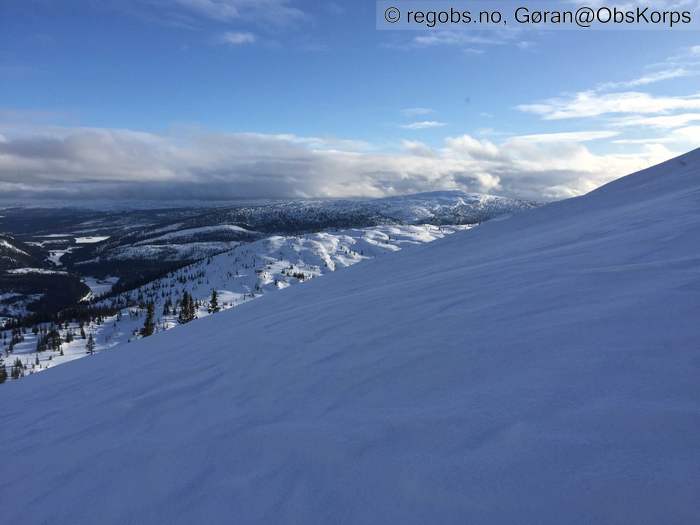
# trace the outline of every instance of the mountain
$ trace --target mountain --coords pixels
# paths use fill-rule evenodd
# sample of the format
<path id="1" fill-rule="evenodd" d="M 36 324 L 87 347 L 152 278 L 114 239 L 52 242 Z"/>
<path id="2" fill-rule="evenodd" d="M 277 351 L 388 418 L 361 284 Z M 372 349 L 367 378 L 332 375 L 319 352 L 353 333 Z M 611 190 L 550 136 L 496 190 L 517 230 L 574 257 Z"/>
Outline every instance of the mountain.
<path id="1" fill-rule="evenodd" d="M 161 214 L 161 221 L 119 234 L 113 234 L 110 239 L 77 252 L 73 252 L 63 259 L 64 263 L 81 265 L 84 269 L 115 261 L 194 261 L 229 249 L 241 242 L 251 242 L 271 235 L 311 233 L 328 229 L 358 228 L 397 224 L 469 225 L 536 207 L 536 203 L 497 196 L 464 193 L 459 191 L 446 191 L 376 199 L 270 201 L 254 205 L 240 205 L 201 210 L 194 216 L 180 217 L 181 211 L 175 220 L 169 221 Z"/>
<path id="2" fill-rule="evenodd" d="M 536 203 L 501 197 L 452 191 L 429 193 L 380 199 L 316 200 L 305 199 L 227 203 L 214 207 L 165 208 L 137 210 L 98 210 L 65 208 L 51 209 L 28 207 L 2 209 L 0 227 L 15 234 L 17 240 L 32 248 L 39 262 L 27 266 L 56 270 L 73 275 L 70 285 L 71 293 L 66 297 L 47 287 L 43 281 L 32 287 L 30 283 L 22 287 L 22 296 L 14 295 L 13 300 L 23 300 L 27 306 L 16 313 L 33 310 L 51 313 L 74 304 L 86 295 L 75 275 L 88 282 L 106 282 L 116 280 L 118 289 L 123 290 L 139 287 L 181 267 L 230 250 L 238 246 L 278 235 L 303 235 L 331 229 L 378 227 L 393 225 L 470 225 L 535 207 Z M 7 292 L 18 293 L 12 281 L 6 288 Z M 33 302 L 38 295 L 43 298 L 41 306 Z M 0 281 L 4 277 L 0 265 Z"/>
<path id="3" fill-rule="evenodd" d="M 555 203 L 399 253 L 387 255 L 179 328 L 4 386 L 1 438 L 4 454 L 0 483 L 4 521 L 31 523 L 386 523 L 691 524 L 700 516 L 700 408 L 700 322 L 700 149 L 613 183 L 582 197 Z"/>

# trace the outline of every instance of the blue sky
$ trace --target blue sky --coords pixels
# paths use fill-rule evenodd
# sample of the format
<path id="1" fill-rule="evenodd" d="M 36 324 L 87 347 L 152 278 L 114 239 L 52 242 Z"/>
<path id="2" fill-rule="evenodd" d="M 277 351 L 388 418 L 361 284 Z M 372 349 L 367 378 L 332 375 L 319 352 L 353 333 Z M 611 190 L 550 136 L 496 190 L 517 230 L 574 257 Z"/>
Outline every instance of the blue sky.
<path id="1" fill-rule="evenodd" d="M 274 196 L 373 196 L 439 189 L 458 189 L 556 199 L 586 191 L 608 180 L 700 145 L 700 31 L 566 31 L 450 32 L 378 31 L 375 27 L 375 3 L 284 0 L 165 0 L 76 1 L 5 0 L 0 6 L 0 187 L 7 196 L 138 195 L 143 188 L 167 198 L 182 191 L 199 197 Z"/>

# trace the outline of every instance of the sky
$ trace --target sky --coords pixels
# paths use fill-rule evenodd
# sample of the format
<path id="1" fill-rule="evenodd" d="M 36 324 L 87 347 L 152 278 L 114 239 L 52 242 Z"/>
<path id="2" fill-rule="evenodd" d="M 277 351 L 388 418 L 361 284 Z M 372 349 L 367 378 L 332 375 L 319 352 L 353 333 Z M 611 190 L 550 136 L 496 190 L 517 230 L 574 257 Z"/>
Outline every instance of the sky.
<path id="1" fill-rule="evenodd" d="M 700 146 L 700 30 L 492 30 L 390 31 L 377 29 L 375 1 L 263 0 L 0 0 L 0 196 L 21 199 L 205 199 L 315 197 L 374 197 L 440 190 L 458 190 L 549 200 L 580 195 L 604 183 Z M 694 10 L 700 1 L 678 0 Z"/>

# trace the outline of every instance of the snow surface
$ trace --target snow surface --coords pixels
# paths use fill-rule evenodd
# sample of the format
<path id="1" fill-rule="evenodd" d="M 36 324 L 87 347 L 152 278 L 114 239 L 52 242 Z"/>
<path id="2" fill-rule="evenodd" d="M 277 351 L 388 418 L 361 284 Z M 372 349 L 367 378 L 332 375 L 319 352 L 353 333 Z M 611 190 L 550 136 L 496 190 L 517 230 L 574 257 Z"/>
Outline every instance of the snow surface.
<path id="1" fill-rule="evenodd" d="M 0 501 L 6 523 L 260 523 L 695 524 L 700 513 L 700 149 L 687 155 L 608 185 L 588 195 L 530 211 L 397 254 L 391 254 L 125 346 L 2 386 Z"/>
<path id="2" fill-rule="evenodd" d="M 157 237 L 150 238 L 145 241 L 135 243 L 136 246 L 144 244 L 183 238 L 193 237 L 200 234 L 213 233 L 256 233 L 236 225 L 224 224 L 222 225 L 209 226 L 194 228 L 189 228 L 163 234 Z"/>
<path id="3" fill-rule="evenodd" d="M 96 243 L 101 242 L 110 238 L 110 236 L 85 236 L 83 237 L 76 237 L 75 240 L 76 244 L 92 244 Z"/>
<path id="4" fill-rule="evenodd" d="M 81 279 L 83 283 L 89 287 L 91 291 L 91 297 L 98 297 L 111 291 L 113 286 L 119 281 L 119 277 L 108 276 L 104 278 L 98 278 L 90 276 L 86 276 Z"/>
<path id="5" fill-rule="evenodd" d="M 67 275 L 67 272 L 63 271 L 45 269 L 43 268 L 24 267 L 20 268 L 10 269 L 5 272 L 11 274 L 18 274 L 23 275 L 30 274 L 53 275 Z"/>

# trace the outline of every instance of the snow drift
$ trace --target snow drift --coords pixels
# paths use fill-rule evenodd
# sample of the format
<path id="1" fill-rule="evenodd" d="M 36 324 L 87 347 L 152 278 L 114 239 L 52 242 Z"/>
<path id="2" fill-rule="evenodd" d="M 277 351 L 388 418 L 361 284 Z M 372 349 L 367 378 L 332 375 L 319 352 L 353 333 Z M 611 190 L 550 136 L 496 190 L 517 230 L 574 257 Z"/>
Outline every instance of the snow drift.
<path id="1" fill-rule="evenodd" d="M 151 338 L 1 387 L 3 463 L 0 473 L 0 501 L 7 523 L 582 523 L 698 523 L 700 507 L 700 149 L 682 157 L 612 183 L 581 198 L 550 205 L 336 273 Z"/>

